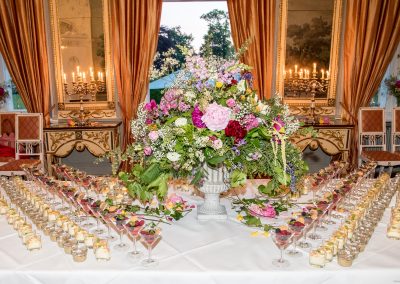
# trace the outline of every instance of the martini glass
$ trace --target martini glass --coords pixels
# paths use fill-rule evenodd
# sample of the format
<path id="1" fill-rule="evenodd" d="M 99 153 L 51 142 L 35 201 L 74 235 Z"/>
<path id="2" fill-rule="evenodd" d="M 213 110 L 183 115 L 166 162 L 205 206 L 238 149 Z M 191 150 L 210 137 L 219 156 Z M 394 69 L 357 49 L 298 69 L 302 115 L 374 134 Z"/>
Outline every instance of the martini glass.
<path id="1" fill-rule="evenodd" d="M 113 247 L 115 250 L 122 251 L 126 249 L 127 249 L 128 246 L 129 245 L 122 241 L 124 230 L 125 232 L 124 224 L 126 221 L 126 219 L 122 220 L 117 220 L 115 215 L 111 220 L 113 220 L 114 221 L 109 223 L 116 232 L 118 233 L 119 237 L 119 243 L 117 244 Z"/>
<path id="2" fill-rule="evenodd" d="M 293 236 L 292 232 L 288 231 L 284 231 L 284 234 L 281 230 L 277 229 L 277 230 L 271 232 L 272 239 L 273 241 L 280 251 L 280 258 L 278 259 L 274 259 L 272 262 L 273 265 L 280 268 L 285 268 L 290 266 L 290 265 L 289 261 L 284 259 L 284 252 L 291 242 L 291 240 Z"/>
<path id="3" fill-rule="evenodd" d="M 92 204 L 91 204 L 88 206 L 87 207 L 96 219 L 96 228 L 93 232 L 98 235 L 103 234 L 104 232 L 104 230 L 100 228 L 100 220 L 101 216 L 99 212 L 100 210 L 99 206 L 97 206 L 96 201 L 93 201 Z"/>
<path id="4" fill-rule="evenodd" d="M 300 225 L 299 222 L 295 222 L 294 224 L 289 224 L 289 228 L 293 235 L 293 247 L 292 249 L 287 251 L 287 255 L 293 257 L 300 257 L 304 254 L 298 250 L 297 249 L 297 242 L 300 237 L 301 237 L 302 233 L 305 228 L 305 225 L 303 224 Z"/>
<path id="5" fill-rule="evenodd" d="M 305 225 L 305 226 L 302 232 L 303 238 L 303 240 L 297 243 L 298 247 L 305 249 L 311 248 L 311 244 L 307 241 L 307 235 L 308 231 L 312 228 L 312 223 L 313 221 L 311 217 L 308 216 L 304 217 Z"/>
<path id="6" fill-rule="evenodd" d="M 116 240 L 116 238 L 111 232 L 111 230 L 113 214 L 103 212 L 103 213 L 100 214 L 101 217 L 104 221 L 107 226 L 107 234 L 106 239 L 112 242 Z"/>
<path id="7" fill-rule="evenodd" d="M 139 257 L 142 253 L 141 251 L 137 249 L 137 242 L 140 238 L 140 237 L 139 233 L 142 228 L 144 224 L 144 222 L 142 221 L 137 221 L 134 223 L 134 227 L 129 221 L 124 224 L 124 226 L 126 231 L 130 237 L 132 241 L 133 245 L 133 250 L 129 252 L 128 251 L 128 256 L 135 259 Z"/>
<path id="8" fill-rule="evenodd" d="M 140 237 L 140 241 L 144 247 L 148 250 L 148 257 L 143 260 L 142 260 L 141 264 L 146 267 L 150 266 L 154 266 L 158 264 L 158 262 L 156 259 L 152 258 L 152 253 L 153 249 L 157 246 L 161 239 L 161 228 L 160 228 L 156 226 L 144 226 L 140 231 L 139 233 Z"/>

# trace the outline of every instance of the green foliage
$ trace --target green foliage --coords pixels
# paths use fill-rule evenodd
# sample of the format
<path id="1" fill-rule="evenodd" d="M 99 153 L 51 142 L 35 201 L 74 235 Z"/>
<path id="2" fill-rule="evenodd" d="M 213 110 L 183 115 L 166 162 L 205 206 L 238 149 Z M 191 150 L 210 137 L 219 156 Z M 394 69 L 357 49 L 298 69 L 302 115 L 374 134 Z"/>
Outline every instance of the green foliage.
<path id="1" fill-rule="evenodd" d="M 160 28 L 158 42 L 157 51 L 160 55 L 160 57 L 156 59 L 153 63 L 157 69 L 160 69 L 165 59 L 165 53 L 172 48 L 175 52 L 172 57 L 176 59 L 181 66 L 185 61 L 185 55 L 181 47 L 186 47 L 184 48 L 193 49 L 192 45 L 193 37 L 191 34 L 186 34 L 181 31 L 181 26 L 173 27 L 162 26 Z M 171 71 L 178 70 L 176 69 Z"/>
<path id="2" fill-rule="evenodd" d="M 234 50 L 230 39 L 231 35 L 228 14 L 224 11 L 216 9 L 202 15 L 201 18 L 205 20 L 208 24 L 208 31 L 204 38 L 204 42 L 200 49 L 201 56 L 214 56 L 221 57 L 225 59 L 231 58 L 234 54 Z"/>

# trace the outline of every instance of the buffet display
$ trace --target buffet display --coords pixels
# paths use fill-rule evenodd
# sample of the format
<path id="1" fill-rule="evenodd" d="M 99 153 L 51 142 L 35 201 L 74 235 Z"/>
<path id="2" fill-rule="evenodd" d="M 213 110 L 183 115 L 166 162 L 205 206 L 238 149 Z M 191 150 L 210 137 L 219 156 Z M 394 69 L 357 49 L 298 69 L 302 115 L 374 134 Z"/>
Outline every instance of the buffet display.
<path id="1" fill-rule="evenodd" d="M 153 258 L 152 252 L 162 240 L 162 229 L 189 214 L 195 206 L 184 200 L 178 192 L 171 192 L 163 203 L 154 198 L 145 204 L 131 196 L 128 189 L 115 178 L 90 176 L 81 171 L 62 165 L 55 168 L 58 179 L 47 176 L 35 169 L 26 167 L 28 182 L 16 177 L 0 178 L 0 212 L 15 229 L 27 249 L 32 251 L 41 249 L 48 239 L 54 242 L 77 263 L 85 261 L 88 253 L 93 253 L 98 262 L 110 260 L 114 250 L 126 252 L 131 259 L 141 260 L 142 266 L 157 265 L 157 260 Z M 322 268 L 335 259 L 340 266 L 349 266 L 365 248 L 385 210 L 398 190 L 400 180 L 398 176 L 392 179 L 384 172 L 376 180 L 370 177 L 375 171 L 376 164 L 368 163 L 349 173 L 344 175 L 345 164 L 335 163 L 315 174 L 307 176 L 301 183 L 301 196 L 290 195 L 274 198 L 258 195 L 248 199 L 238 195 L 228 197 L 232 202 L 232 210 L 237 212 L 236 221 L 265 232 L 264 235 L 269 236 L 281 252 L 281 257 L 273 261 L 273 265 L 280 267 L 290 266 L 290 258 L 308 254 L 310 266 Z M 392 209 L 390 223 L 387 228 L 387 237 L 399 240 L 399 196 L 395 205 Z M 148 252 L 146 257 L 141 253 L 139 243 Z M 131 245 L 124 242 L 130 239 Z"/>

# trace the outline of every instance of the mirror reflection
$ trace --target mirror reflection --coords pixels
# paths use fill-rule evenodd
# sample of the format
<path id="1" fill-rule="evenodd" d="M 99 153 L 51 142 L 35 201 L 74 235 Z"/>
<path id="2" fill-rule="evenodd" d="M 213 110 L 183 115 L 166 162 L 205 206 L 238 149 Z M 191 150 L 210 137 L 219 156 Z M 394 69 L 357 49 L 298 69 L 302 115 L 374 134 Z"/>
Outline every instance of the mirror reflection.
<path id="1" fill-rule="evenodd" d="M 105 58 L 104 26 L 103 15 L 103 0 L 57 0 L 58 18 L 62 72 L 63 90 L 65 102 L 84 102 L 107 101 Z"/>
<path id="2" fill-rule="evenodd" d="M 318 1 L 310 0 L 288 0 L 288 6 L 286 40 L 286 53 L 284 77 L 284 97 L 289 98 L 300 99 L 312 97 L 319 98 L 327 98 L 328 94 L 330 79 L 330 57 L 334 0 L 322 0 Z"/>

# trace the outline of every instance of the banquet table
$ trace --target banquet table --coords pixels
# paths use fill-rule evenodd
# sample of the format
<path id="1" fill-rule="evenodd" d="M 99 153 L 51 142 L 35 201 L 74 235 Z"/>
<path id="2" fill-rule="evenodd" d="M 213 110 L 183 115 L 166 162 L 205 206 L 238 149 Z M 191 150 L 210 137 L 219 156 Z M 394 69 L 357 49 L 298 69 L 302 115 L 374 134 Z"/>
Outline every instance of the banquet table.
<path id="1" fill-rule="evenodd" d="M 195 209 L 186 217 L 180 221 L 163 227 L 163 238 L 152 254 L 160 261 L 157 266 L 146 268 L 142 267 L 139 260 L 134 260 L 127 257 L 127 252 L 112 251 L 112 259 L 107 262 L 97 262 L 93 254 L 89 251 L 87 262 L 75 263 L 72 258 L 47 237 L 42 235 L 43 249 L 30 253 L 22 244 L 17 234 L 7 222 L 5 216 L 0 216 L 0 283 L 93 283 L 100 284 L 119 283 L 254 283 L 400 283 L 400 241 L 391 240 L 386 237 L 386 227 L 391 214 L 388 208 L 382 218 L 364 252 L 359 255 L 350 268 L 341 267 L 334 261 L 319 269 L 311 267 L 308 263 L 308 254 L 304 253 L 300 258 L 289 258 L 291 265 L 285 269 L 274 267 L 270 262 L 279 256 L 279 251 L 270 238 L 260 233 L 256 237 L 252 233 L 256 230 L 243 225 L 236 220 L 236 213 L 232 210 L 228 199 L 222 199 L 228 210 L 229 217 L 227 221 L 197 221 Z M 202 203 L 202 198 L 194 196 L 186 196 L 190 203 L 198 204 Z"/>

